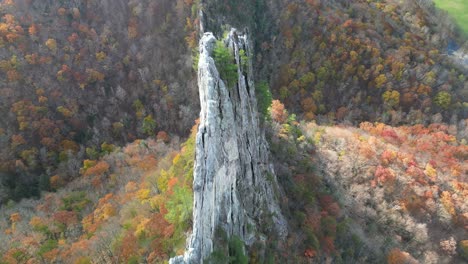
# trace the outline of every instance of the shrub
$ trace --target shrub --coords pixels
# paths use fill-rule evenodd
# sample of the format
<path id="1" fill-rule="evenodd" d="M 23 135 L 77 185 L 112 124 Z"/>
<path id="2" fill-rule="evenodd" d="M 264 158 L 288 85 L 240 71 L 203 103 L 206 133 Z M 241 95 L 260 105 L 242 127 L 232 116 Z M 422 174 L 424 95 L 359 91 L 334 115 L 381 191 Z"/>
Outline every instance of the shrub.
<path id="1" fill-rule="evenodd" d="M 268 116 L 268 109 L 271 107 L 272 103 L 272 95 L 270 91 L 270 89 L 267 82 L 263 81 L 256 85 L 256 93 L 258 105 L 258 110 L 264 119 Z"/>
<path id="2" fill-rule="evenodd" d="M 238 77 L 237 67 L 235 63 L 235 59 L 229 48 L 224 45 L 222 41 L 217 41 L 214 49 L 213 56 L 217 68 L 219 72 L 221 78 L 225 81 L 228 88 L 233 87 L 237 81 Z"/>
<path id="3" fill-rule="evenodd" d="M 45 241 L 41 247 L 40 248 L 38 252 L 39 255 L 42 256 L 46 253 L 56 248 L 58 244 L 56 240 L 48 239 L 50 240 Z"/>
<path id="4" fill-rule="evenodd" d="M 229 263 L 242 264 L 247 264 L 248 262 L 248 257 L 245 255 L 244 250 L 244 244 L 240 238 L 236 236 L 235 236 L 230 239 L 229 244 L 229 252 L 230 258 Z"/>
<path id="5" fill-rule="evenodd" d="M 60 210 L 74 211 L 81 212 L 84 208 L 90 201 L 90 200 L 86 198 L 86 193 L 84 192 L 73 192 L 62 198 L 63 204 L 63 205 Z"/>

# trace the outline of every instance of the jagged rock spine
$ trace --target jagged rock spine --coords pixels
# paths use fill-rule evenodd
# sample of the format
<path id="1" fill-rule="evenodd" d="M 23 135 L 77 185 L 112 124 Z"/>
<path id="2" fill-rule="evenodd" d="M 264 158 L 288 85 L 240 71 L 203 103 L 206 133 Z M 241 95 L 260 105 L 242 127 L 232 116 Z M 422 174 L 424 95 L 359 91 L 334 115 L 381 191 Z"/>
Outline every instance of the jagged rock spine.
<path id="1" fill-rule="evenodd" d="M 278 237 L 284 237 L 286 233 L 286 223 L 280 211 L 275 193 L 279 191 L 273 167 L 269 160 L 269 149 L 263 132 L 260 128 L 250 59 L 246 62 L 241 62 L 240 50 L 244 50 L 247 55 L 252 55 L 247 34 L 240 33 L 233 29 L 225 42 L 234 54 L 238 73 L 238 81 L 235 87 L 228 88 L 220 76 L 212 55 L 216 40 L 212 33 L 205 33 L 200 42 L 200 55 L 198 67 L 198 80 L 201 106 L 200 121 L 196 142 L 196 158 L 194 174 L 194 205 L 192 234 L 189 239 L 185 255 L 171 259 L 170 263 L 202 263 L 212 252 L 214 248 L 213 242 L 217 228 L 221 228 L 229 237 L 238 236 L 245 244 L 250 245 L 263 235 L 274 235 Z M 248 69 L 243 69 L 246 65 Z"/>

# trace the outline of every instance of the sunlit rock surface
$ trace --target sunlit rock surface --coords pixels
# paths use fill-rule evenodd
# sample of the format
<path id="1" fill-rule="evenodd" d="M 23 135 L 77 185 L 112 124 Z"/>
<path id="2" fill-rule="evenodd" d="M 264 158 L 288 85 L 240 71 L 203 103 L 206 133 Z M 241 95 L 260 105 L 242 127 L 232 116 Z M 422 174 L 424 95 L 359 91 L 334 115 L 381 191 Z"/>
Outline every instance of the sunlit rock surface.
<path id="1" fill-rule="evenodd" d="M 194 197 L 193 232 L 189 239 L 185 255 L 172 259 L 170 263 L 202 263 L 213 251 L 216 228 L 222 228 L 229 237 L 238 235 L 248 246 L 265 233 L 274 234 L 282 238 L 286 233 L 286 223 L 280 211 L 275 194 L 278 190 L 275 174 L 269 160 L 269 149 L 263 132 L 260 128 L 254 85 L 251 74 L 251 61 L 241 62 L 245 56 L 239 56 L 240 50 L 244 50 L 247 55 L 251 54 L 247 35 L 232 29 L 225 43 L 234 52 L 239 75 L 238 84 L 229 89 L 221 79 L 212 55 L 216 40 L 212 33 L 205 33 L 200 42 L 200 57 L 198 67 L 198 80 L 201 106 L 200 123 L 197 137 L 196 160 L 194 175 Z"/>

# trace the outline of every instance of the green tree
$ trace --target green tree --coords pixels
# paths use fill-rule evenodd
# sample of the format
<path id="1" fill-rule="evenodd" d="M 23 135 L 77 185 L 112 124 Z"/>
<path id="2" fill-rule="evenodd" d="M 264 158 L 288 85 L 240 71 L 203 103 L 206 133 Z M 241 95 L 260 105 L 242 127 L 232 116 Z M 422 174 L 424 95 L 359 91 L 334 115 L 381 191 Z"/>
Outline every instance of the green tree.
<path id="1" fill-rule="evenodd" d="M 233 237 L 229 239 L 229 252 L 230 258 L 229 263 L 238 264 L 247 264 L 248 262 L 248 257 L 245 255 L 244 250 L 244 244 L 240 238 L 236 236 Z"/>
<path id="2" fill-rule="evenodd" d="M 156 127 L 156 123 L 152 116 L 150 115 L 149 115 L 144 118 L 142 128 L 143 132 L 148 135 L 152 135 L 153 134 Z"/>
<path id="3" fill-rule="evenodd" d="M 267 117 L 269 111 L 267 110 L 271 107 L 272 101 L 272 95 L 270 91 L 270 89 L 267 82 L 265 81 L 261 81 L 260 83 L 256 85 L 256 94 L 258 106 L 258 110 L 261 114 L 263 118 Z"/>
<path id="4" fill-rule="evenodd" d="M 133 107 L 136 113 L 137 118 L 140 119 L 143 117 L 145 111 L 143 103 L 138 99 L 133 102 Z"/>
<path id="5" fill-rule="evenodd" d="M 329 76 L 328 69 L 325 67 L 323 66 L 319 68 L 316 73 L 316 78 L 319 80 L 323 81 L 327 80 Z"/>
<path id="6" fill-rule="evenodd" d="M 314 83 L 316 78 L 314 73 L 312 72 L 308 72 L 308 73 L 304 75 L 300 78 L 301 86 L 305 87 Z"/>
<path id="7" fill-rule="evenodd" d="M 442 91 L 436 95 L 434 99 L 434 103 L 438 106 L 444 109 L 446 109 L 450 106 L 451 102 L 451 96 L 448 92 Z"/>
<path id="8" fill-rule="evenodd" d="M 237 66 L 235 63 L 235 59 L 233 55 L 229 49 L 224 45 L 222 41 L 217 41 L 213 53 L 213 57 L 221 78 L 225 81 L 228 88 L 233 87 L 237 81 L 238 77 Z"/>
<path id="9" fill-rule="evenodd" d="M 243 70 L 243 71 L 247 71 L 249 58 L 246 53 L 243 49 L 239 51 L 239 54 Z"/>
<path id="10" fill-rule="evenodd" d="M 38 252 L 38 255 L 42 256 L 46 253 L 56 248 L 58 245 L 57 241 L 52 239 L 48 239 L 50 240 L 47 240 L 43 243 Z"/>
<path id="11" fill-rule="evenodd" d="M 165 216 L 165 219 L 176 226 L 181 227 L 185 230 L 185 226 L 189 223 L 192 215 L 193 197 L 191 191 L 187 188 L 180 187 L 179 185 L 174 188 L 174 193 L 168 201 L 166 205 L 168 212 Z"/>
<path id="12" fill-rule="evenodd" d="M 116 146 L 112 144 L 105 142 L 101 144 L 101 149 L 102 155 L 106 155 L 111 153 L 115 150 Z"/>

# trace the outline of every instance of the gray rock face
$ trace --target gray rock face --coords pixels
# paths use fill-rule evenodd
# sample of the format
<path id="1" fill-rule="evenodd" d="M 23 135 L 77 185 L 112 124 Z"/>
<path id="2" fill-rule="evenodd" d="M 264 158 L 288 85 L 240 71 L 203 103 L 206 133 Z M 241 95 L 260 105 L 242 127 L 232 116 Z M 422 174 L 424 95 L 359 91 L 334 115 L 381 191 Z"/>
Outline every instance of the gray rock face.
<path id="1" fill-rule="evenodd" d="M 452 54 L 451 56 L 455 62 L 461 65 L 467 69 L 468 69 L 468 51 L 465 51 L 461 49 Z"/>
<path id="2" fill-rule="evenodd" d="M 200 42 L 200 56 L 198 68 L 198 81 L 201 105 L 200 122 L 196 142 L 196 158 L 194 174 L 194 193 L 193 234 L 188 238 L 186 255 L 171 259 L 169 263 L 201 263 L 213 252 L 215 231 L 221 227 L 229 237 L 237 236 L 248 245 L 259 239 L 260 234 L 284 237 L 287 231 L 286 224 L 278 205 L 275 193 L 279 192 L 272 164 L 269 161 L 269 149 L 263 132 L 260 128 L 253 79 L 251 75 L 251 61 L 241 62 L 240 50 L 244 50 L 247 55 L 251 54 L 248 37 L 232 29 L 225 43 L 234 52 L 239 78 L 236 87 L 228 88 L 220 77 L 212 55 L 216 40 L 212 33 L 205 33 Z"/>

